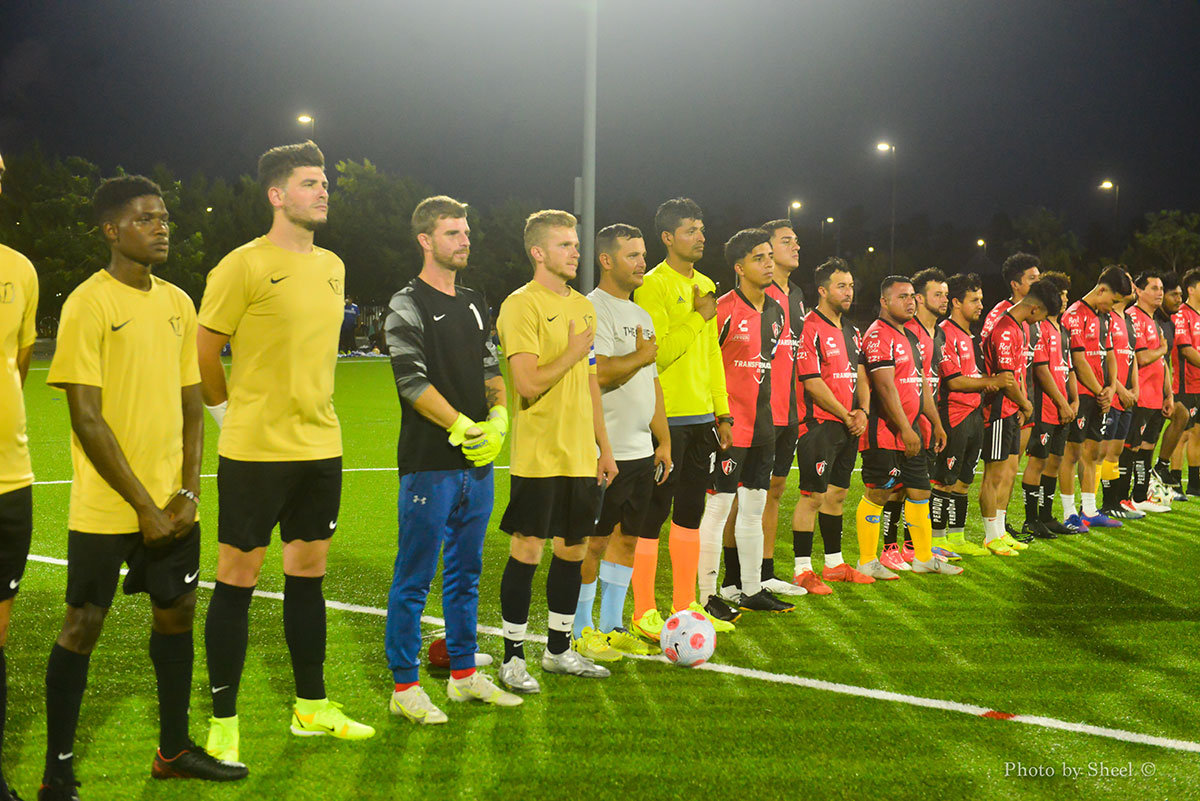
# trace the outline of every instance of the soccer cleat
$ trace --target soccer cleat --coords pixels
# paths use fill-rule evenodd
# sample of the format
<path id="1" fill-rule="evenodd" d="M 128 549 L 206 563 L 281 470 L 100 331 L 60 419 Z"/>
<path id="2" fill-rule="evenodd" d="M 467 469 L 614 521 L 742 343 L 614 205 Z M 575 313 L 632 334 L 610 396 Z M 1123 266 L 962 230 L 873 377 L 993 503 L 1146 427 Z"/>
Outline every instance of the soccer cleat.
<path id="1" fill-rule="evenodd" d="M 948 562 L 961 561 L 962 557 L 954 551 L 938 546 L 940 547 L 933 547 L 932 550 L 934 557 L 941 561 Z"/>
<path id="2" fill-rule="evenodd" d="M 900 555 L 904 562 L 911 565 L 915 558 L 915 551 L 910 540 L 905 540 L 900 549 Z"/>
<path id="3" fill-rule="evenodd" d="M 572 675 L 587 678 L 608 678 L 612 673 L 607 669 L 569 649 L 559 654 L 553 654 L 547 650 L 543 652 L 541 663 L 543 670 L 550 673 L 565 675 Z"/>
<path id="4" fill-rule="evenodd" d="M 900 552 L 899 547 L 895 542 L 884 546 L 878 561 L 887 568 L 896 571 L 905 571 L 912 569 L 903 559 Z"/>
<path id="5" fill-rule="evenodd" d="M 239 764 L 239 740 L 238 717 L 235 715 L 227 718 L 210 718 L 210 727 L 205 750 L 216 759 Z"/>
<path id="6" fill-rule="evenodd" d="M 498 687 L 489 676 L 478 670 L 465 679 L 449 679 L 447 686 L 447 696 L 451 701 L 460 702 L 465 702 L 473 700 L 502 707 L 514 707 L 523 704 L 523 699 Z"/>
<path id="7" fill-rule="evenodd" d="M 659 653 L 659 649 L 648 644 L 632 634 L 626 629 L 618 627 L 606 635 L 608 643 L 611 647 L 624 654 L 633 655 L 653 655 Z"/>
<path id="8" fill-rule="evenodd" d="M 1200 486 L 1194 486 L 1189 480 L 1189 483 L 1186 492 L 1186 496 L 1195 497 L 1200 497 Z"/>
<path id="9" fill-rule="evenodd" d="M 825 582 L 842 582 L 860 584 L 872 584 L 876 579 L 859 571 L 846 562 L 840 565 L 823 567 L 822 577 Z"/>
<path id="10" fill-rule="evenodd" d="M 1172 494 L 1171 498 L 1172 502 L 1189 502 L 1190 500 L 1188 496 L 1183 491 L 1181 485 L 1176 485 L 1169 487 Z"/>
<path id="11" fill-rule="evenodd" d="M 1057 539 L 1058 535 L 1051 531 L 1039 521 L 1033 520 L 1027 520 L 1022 527 L 1022 535 L 1039 539 L 1050 540 Z"/>
<path id="12" fill-rule="evenodd" d="M 1122 528 L 1122 523 L 1109 517 L 1102 512 L 1097 512 L 1097 514 L 1089 516 L 1088 515 L 1082 516 L 1082 520 L 1089 524 L 1089 530 L 1093 528 Z"/>
<path id="13" fill-rule="evenodd" d="M 776 598 L 771 592 L 764 588 L 754 595 L 742 595 L 738 605 L 740 609 L 747 611 L 760 611 L 776 613 L 785 613 L 794 611 L 795 605 Z"/>
<path id="14" fill-rule="evenodd" d="M 654 642 L 659 642 L 661 630 L 665 622 L 657 610 L 652 608 L 643 613 L 640 617 L 631 620 L 631 629 L 638 635 Z"/>
<path id="15" fill-rule="evenodd" d="M 1016 540 L 1006 530 L 1005 534 L 1002 534 L 999 539 L 1007 545 L 1010 549 L 1018 551 L 1027 550 L 1029 546 L 1026 542 Z"/>
<path id="16" fill-rule="evenodd" d="M 790 596 L 803 596 L 809 591 L 804 587 L 773 577 L 761 582 L 761 587 L 777 595 Z"/>
<path id="17" fill-rule="evenodd" d="M 1019 552 L 1011 547 L 1001 538 L 996 538 L 992 540 L 985 542 L 985 547 L 994 554 L 1000 556 L 1009 556 L 1014 557 L 1019 556 Z"/>
<path id="18" fill-rule="evenodd" d="M 215 758 L 194 743 L 190 743 L 189 747 L 170 759 L 164 757 L 160 748 L 156 753 L 151 773 L 153 779 L 190 778 L 220 782 L 240 780 L 248 776 L 248 768 L 240 762 L 231 762 Z"/>
<path id="19" fill-rule="evenodd" d="M 580 638 L 573 640 L 572 645 L 573 650 L 583 656 L 594 661 L 606 661 L 615 662 L 623 658 L 623 654 L 610 646 L 606 636 L 592 627 L 585 627 Z"/>
<path id="20" fill-rule="evenodd" d="M 949 543 L 955 552 L 963 556 L 984 557 L 991 555 L 991 551 L 987 548 L 968 541 L 964 538 L 960 539 L 949 539 Z"/>
<path id="21" fill-rule="evenodd" d="M 1063 525 L 1068 528 L 1072 528 L 1076 529 L 1078 533 L 1085 533 L 1089 530 L 1089 525 L 1086 518 L 1079 514 L 1074 514 L 1063 520 Z"/>
<path id="22" fill-rule="evenodd" d="M 741 587 L 734 585 L 723 585 L 718 591 L 718 597 L 729 604 L 736 605 L 736 604 L 741 595 Z"/>
<path id="23" fill-rule="evenodd" d="M 1119 506 L 1126 511 L 1138 514 L 1140 517 L 1132 519 L 1140 519 L 1146 516 L 1148 510 L 1142 510 L 1128 498 L 1120 502 Z"/>
<path id="24" fill-rule="evenodd" d="M 1145 517 L 1146 513 L 1138 511 L 1136 509 L 1121 504 L 1109 509 L 1104 509 L 1101 513 L 1118 520 L 1139 520 Z"/>
<path id="25" fill-rule="evenodd" d="M 879 580 L 898 580 L 899 576 L 894 573 L 883 565 L 880 559 L 877 558 L 867 563 L 858 565 L 856 569 L 860 574 Z"/>
<path id="26" fill-rule="evenodd" d="M 1135 510 L 1145 513 L 1164 513 L 1172 511 L 1169 506 L 1157 503 L 1152 500 L 1148 499 L 1146 501 L 1138 502 L 1128 501 Z M 1122 502 L 1123 505 L 1128 502 Z"/>
<path id="27" fill-rule="evenodd" d="M 327 735 L 346 740 L 364 740 L 374 736 L 375 731 L 373 727 L 355 721 L 347 717 L 342 711 L 342 704 L 324 699 L 312 703 L 316 705 L 311 713 L 303 714 L 294 706 L 291 728 L 291 732 L 298 736 L 318 736 Z"/>
<path id="28" fill-rule="evenodd" d="M 529 674 L 524 658 L 513 657 L 502 664 L 498 672 L 498 678 L 502 684 L 515 692 L 522 694 L 535 694 L 540 692 L 540 687 L 537 681 Z"/>
<path id="29" fill-rule="evenodd" d="M 794 577 L 792 582 L 796 585 L 804 588 L 808 594 L 821 595 L 830 595 L 832 591 L 825 582 L 818 578 L 812 570 L 806 570 Z"/>
<path id="30" fill-rule="evenodd" d="M 51 779 L 49 784 L 43 784 L 38 793 L 38 801 L 80 801 L 80 797 L 77 789 L 81 784 L 74 780 Z"/>
<path id="31" fill-rule="evenodd" d="M 447 715 L 433 703 L 425 691 L 417 684 L 403 691 L 394 691 L 389 702 L 389 712 L 393 715 L 402 716 L 412 722 L 423 725 L 445 724 L 448 720 Z"/>
<path id="32" fill-rule="evenodd" d="M 702 614 L 713 624 L 715 632 L 730 632 L 735 630 L 734 622 L 740 618 L 741 613 L 716 597 L 710 597 L 703 607 L 697 602 L 693 601 L 686 609 Z"/>
<path id="33" fill-rule="evenodd" d="M 1050 520 L 1045 520 L 1039 521 L 1045 529 L 1059 536 L 1071 535 L 1080 533 L 1077 527 L 1068 526 L 1055 519 L 1051 518 Z"/>
<path id="34" fill-rule="evenodd" d="M 949 563 L 936 558 L 933 558 L 928 561 L 914 560 L 912 567 L 912 571 L 917 574 L 930 574 L 957 575 L 963 573 L 963 568 Z"/>
<path id="35" fill-rule="evenodd" d="M 1018 543 L 1027 544 L 1033 541 L 1033 535 L 1027 535 L 1010 524 L 1005 522 L 1005 533 L 1001 536 L 1002 540 L 1006 536 Z"/>

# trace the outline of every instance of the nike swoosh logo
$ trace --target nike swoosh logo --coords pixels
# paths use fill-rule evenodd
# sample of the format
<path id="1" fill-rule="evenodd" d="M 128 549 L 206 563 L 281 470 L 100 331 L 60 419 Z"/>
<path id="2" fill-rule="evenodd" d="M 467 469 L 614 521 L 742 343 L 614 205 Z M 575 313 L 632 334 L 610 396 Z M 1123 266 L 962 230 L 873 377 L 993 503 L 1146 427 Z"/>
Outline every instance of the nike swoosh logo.
<path id="1" fill-rule="evenodd" d="M 66 753 L 59 753 L 57 758 L 61 761 L 64 761 L 73 757 L 73 752 L 68 752 Z"/>
<path id="2" fill-rule="evenodd" d="M 329 529 L 331 530 L 335 530 L 337 525 L 337 521 L 336 520 L 329 522 Z"/>
<path id="3" fill-rule="evenodd" d="M 229 685 L 225 685 L 218 687 L 212 687 L 210 692 L 214 694 L 229 688 Z"/>
<path id="4" fill-rule="evenodd" d="M 19 579 L 14 579 L 9 582 L 10 589 L 16 590 L 18 588 L 20 581 Z"/>
<path id="5" fill-rule="evenodd" d="M 547 322 L 553 322 L 560 315 L 556 315 L 552 317 L 547 317 Z"/>
<path id="6" fill-rule="evenodd" d="M 289 277 L 291 277 L 286 275 L 279 278 L 275 278 L 273 277 L 269 279 L 272 284 L 276 284 L 284 280 Z"/>
<path id="7" fill-rule="evenodd" d="M 196 579 L 198 575 L 198 571 L 185 575 L 185 584 L 192 583 Z"/>
<path id="8" fill-rule="evenodd" d="M 114 332 L 119 330 L 128 324 L 132 320 L 130 319 L 119 325 L 111 325 L 111 330 Z"/>
<path id="9" fill-rule="evenodd" d="M 445 317 L 447 315 L 443 314 L 441 315 L 434 315 L 433 318 L 434 321 L 439 321 Z"/>

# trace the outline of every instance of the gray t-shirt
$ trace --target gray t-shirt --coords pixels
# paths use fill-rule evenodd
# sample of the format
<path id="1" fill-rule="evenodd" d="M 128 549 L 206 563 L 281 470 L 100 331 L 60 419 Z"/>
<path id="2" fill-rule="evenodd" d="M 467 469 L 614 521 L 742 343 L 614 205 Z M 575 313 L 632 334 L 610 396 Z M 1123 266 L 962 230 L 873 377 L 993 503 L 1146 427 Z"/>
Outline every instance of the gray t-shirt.
<path id="1" fill-rule="evenodd" d="M 615 460 L 619 462 L 651 457 L 654 450 L 650 429 L 655 407 L 655 381 L 658 372 L 654 363 L 641 368 L 620 387 L 602 390 L 602 402 L 607 432 Z M 595 308 L 597 319 L 594 347 L 597 356 L 616 357 L 627 355 L 635 350 L 636 327 L 641 326 L 646 337 L 653 335 L 653 323 L 648 313 L 631 300 L 622 300 L 597 287 L 587 296 Z"/>

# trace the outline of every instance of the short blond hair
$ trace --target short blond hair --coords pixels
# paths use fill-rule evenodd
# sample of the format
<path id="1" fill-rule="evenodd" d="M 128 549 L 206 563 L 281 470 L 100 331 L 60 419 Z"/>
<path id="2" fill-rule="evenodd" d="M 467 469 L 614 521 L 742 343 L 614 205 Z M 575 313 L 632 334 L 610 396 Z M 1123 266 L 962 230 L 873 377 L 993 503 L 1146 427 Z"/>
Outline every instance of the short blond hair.
<path id="1" fill-rule="evenodd" d="M 532 264 L 534 263 L 531 253 L 532 247 L 544 245 L 546 235 L 549 230 L 555 228 L 575 228 L 578 222 L 575 216 L 567 212 L 559 210 L 541 210 L 530 215 L 526 221 L 524 231 L 524 246 Z"/>
<path id="2" fill-rule="evenodd" d="M 420 234 L 432 235 L 438 221 L 442 219 L 459 219 L 467 217 L 468 206 L 446 195 L 439 195 L 426 198 L 417 205 L 412 215 L 411 222 L 412 235 L 414 239 Z"/>

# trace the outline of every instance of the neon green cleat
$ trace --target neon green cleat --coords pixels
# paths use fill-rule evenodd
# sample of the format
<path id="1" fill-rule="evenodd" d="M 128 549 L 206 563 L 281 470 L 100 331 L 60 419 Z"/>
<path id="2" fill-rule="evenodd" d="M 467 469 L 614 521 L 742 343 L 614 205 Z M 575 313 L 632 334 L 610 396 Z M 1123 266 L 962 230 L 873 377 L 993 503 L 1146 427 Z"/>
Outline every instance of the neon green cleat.
<path id="1" fill-rule="evenodd" d="M 623 628 L 617 628 L 607 634 L 608 644 L 613 648 L 625 654 L 636 655 L 654 655 L 659 653 L 659 649 L 650 645 Z"/>
<path id="2" fill-rule="evenodd" d="M 971 556 L 982 557 L 991 555 L 991 550 L 963 539 L 948 538 L 950 549 L 956 553 L 963 556 Z"/>
<path id="3" fill-rule="evenodd" d="M 206 751 L 216 759 L 231 762 L 239 762 L 239 738 L 238 715 L 222 718 L 214 717 L 210 719 L 210 729 L 206 745 Z"/>
<path id="4" fill-rule="evenodd" d="M 638 635 L 654 642 L 660 641 L 661 630 L 665 622 L 657 610 L 652 608 L 643 613 L 641 617 L 631 620 L 631 629 Z"/>
<path id="5" fill-rule="evenodd" d="M 326 699 L 317 700 L 297 699 L 294 707 L 291 728 L 292 733 L 298 736 L 314 736 L 327 735 L 346 740 L 365 740 L 375 735 L 374 728 L 349 719 L 341 710 L 343 705 Z"/>
<path id="6" fill-rule="evenodd" d="M 574 651 L 584 657 L 597 661 L 618 661 L 623 658 L 622 652 L 612 647 L 604 634 L 591 627 L 585 627 L 580 638 L 573 640 L 572 646 Z"/>
<path id="7" fill-rule="evenodd" d="M 1018 551 L 1028 550 L 1029 545 L 1018 541 L 1007 532 L 998 538 L 1012 549 Z"/>
<path id="8" fill-rule="evenodd" d="M 699 613 L 708 619 L 712 624 L 716 632 L 730 632 L 735 630 L 734 624 L 717 618 L 708 613 L 706 609 L 694 600 L 687 608 L 687 610 Z M 676 612 L 682 610 L 675 610 Z"/>

